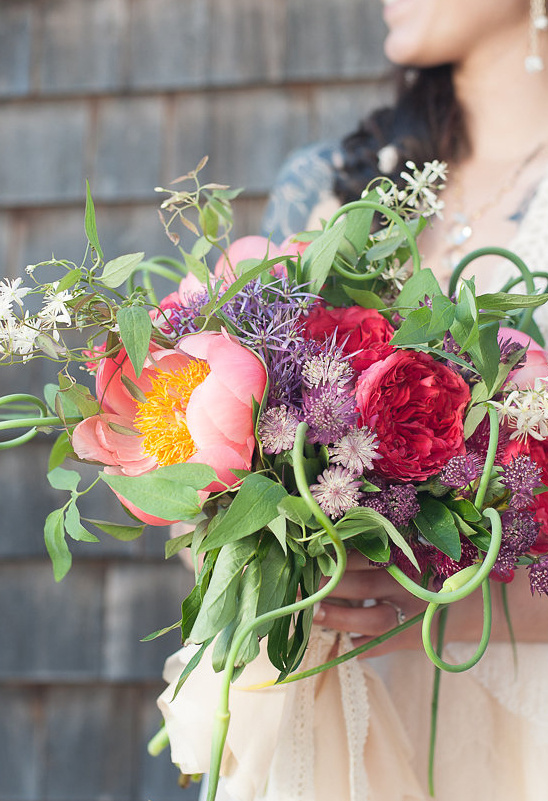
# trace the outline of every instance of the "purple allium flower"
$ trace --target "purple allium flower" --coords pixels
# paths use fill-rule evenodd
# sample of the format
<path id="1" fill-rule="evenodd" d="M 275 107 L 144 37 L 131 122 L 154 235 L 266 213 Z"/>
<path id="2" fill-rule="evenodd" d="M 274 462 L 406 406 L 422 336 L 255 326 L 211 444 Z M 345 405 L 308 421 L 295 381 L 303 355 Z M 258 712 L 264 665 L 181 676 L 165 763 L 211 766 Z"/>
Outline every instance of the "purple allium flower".
<path id="1" fill-rule="evenodd" d="M 548 594 L 548 555 L 544 555 L 539 557 L 537 561 L 528 566 L 531 591 L 533 596 L 535 591 L 541 594 Z"/>
<path id="2" fill-rule="evenodd" d="M 297 337 L 290 347 L 286 349 L 278 349 L 268 352 L 263 351 L 269 378 L 268 404 L 272 406 L 279 405 L 288 405 L 296 409 L 300 407 L 302 400 L 302 366 L 304 362 L 320 349 L 319 344 L 311 340 Z"/>
<path id="3" fill-rule="evenodd" d="M 431 558 L 431 562 L 434 569 L 437 574 L 444 579 L 473 564 L 478 560 L 478 549 L 465 537 L 461 536 L 461 557 L 459 561 L 454 560 L 442 552 L 436 549 L 432 551 Z"/>
<path id="4" fill-rule="evenodd" d="M 347 392 L 341 391 L 334 385 L 322 385 L 311 389 L 303 394 L 302 405 L 303 418 L 309 427 L 308 437 L 310 442 L 327 445 L 343 437 L 356 422 L 357 416 L 354 397 Z"/>
<path id="5" fill-rule="evenodd" d="M 501 483 L 509 489 L 512 494 L 509 504 L 510 507 L 517 510 L 529 508 L 533 500 L 533 490 L 537 487 L 541 485 L 541 468 L 528 456 L 524 454 L 520 454 L 512 458 L 511 462 L 505 466 L 501 479 Z"/>
<path id="6" fill-rule="evenodd" d="M 201 329 L 194 322 L 196 318 L 201 316 L 201 309 L 209 300 L 209 294 L 205 291 L 200 292 L 187 293 L 182 300 L 180 305 L 166 310 L 166 313 L 172 326 L 178 337 L 182 336 L 189 333 L 194 333 Z"/>
<path id="7" fill-rule="evenodd" d="M 448 332 L 444 335 L 443 346 L 443 350 L 447 353 L 457 356 L 463 361 L 469 363 L 472 367 L 472 360 L 466 353 L 460 354 L 461 348 L 452 335 Z M 463 379 L 469 384 L 473 384 L 480 381 L 481 377 L 471 369 L 466 368 L 465 366 L 448 359 L 445 363 L 451 369 L 455 372 L 460 374 Z"/>
<path id="8" fill-rule="evenodd" d="M 480 459 L 477 454 L 473 453 L 466 453 L 468 454 L 455 456 L 451 458 L 441 472 L 439 477 L 441 483 L 449 487 L 456 488 L 464 488 L 481 475 L 482 469 L 482 465 Z"/>
<path id="9" fill-rule="evenodd" d="M 258 433 L 265 452 L 276 454 L 293 447 L 296 432 L 299 421 L 295 415 L 285 406 L 269 407 L 261 414 L 258 426 Z"/>
<path id="10" fill-rule="evenodd" d="M 360 487 L 361 483 L 352 472 L 340 466 L 333 466 L 323 471 L 318 478 L 318 483 L 310 486 L 311 493 L 324 512 L 332 518 L 337 519 L 350 509 L 358 505 L 361 497 Z"/>
<path id="11" fill-rule="evenodd" d="M 352 472 L 360 475 L 367 470 L 373 469 L 373 460 L 381 457 L 376 453 L 379 442 L 377 436 L 366 426 L 359 429 L 354 429 L 337 441 L 329 450 L 330 459 L 348 469 Z"/>

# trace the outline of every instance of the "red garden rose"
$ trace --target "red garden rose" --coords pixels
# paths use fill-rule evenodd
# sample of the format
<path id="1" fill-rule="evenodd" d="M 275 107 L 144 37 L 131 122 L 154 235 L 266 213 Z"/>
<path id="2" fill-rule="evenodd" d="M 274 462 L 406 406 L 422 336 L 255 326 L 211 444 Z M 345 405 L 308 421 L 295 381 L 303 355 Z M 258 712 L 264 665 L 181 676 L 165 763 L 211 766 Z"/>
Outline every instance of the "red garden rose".
<path id="1" fill-rule="evenodd" d="M 366 369 L 373 363 L 384 358 L 393 352 L 393 347 L 389 344 L 394 332 L 393 326 L 375 309 L 367 309 L 357 306 L 346 308 L 335 308 L 330 310 L 321 305 L 317 305 L 311 311 L 306 321 L 305 337 L 321 342 L 335 334 L 336 341 L 346 354 L 355 354 L 351 360 L 352 367 L 358 372 Z"/>
<path id="2" fill-rule="evenodd" d="M 359 425 L 369 427 L 375 431 L 380 441 L 378 452 L 382 458 L 375 463 L 375 470 L 386 477 L 406 481 L 421 481 L 439 472 L 449 459 L 464 452 L 463 419 L 466 406 L 470 399 L 470 392 L 462 377 L 429 355 L 421 352 L 397 350 L 383 360 L 373 364 L 359 377 L 356 388 L 357 406 L 360 414 Z"/>
<path id="3" fill-rule="evenodd" d="M 505 453 L 504 463 L 509 463 L 517 454 L 528 454 L 538 465 L 542 469 L 541 481 L 548 486 L 548 440 L 537 440 L 529 436 L 526 442 L 515 440 L 511 441 Z M 529 549 L 531 553 L 539 555 L 548 554 L 548 491 L 535 496 L 532 507 L 534 511 L 534 518 L 540 525 L 540 530 L 534 545 Z"/>

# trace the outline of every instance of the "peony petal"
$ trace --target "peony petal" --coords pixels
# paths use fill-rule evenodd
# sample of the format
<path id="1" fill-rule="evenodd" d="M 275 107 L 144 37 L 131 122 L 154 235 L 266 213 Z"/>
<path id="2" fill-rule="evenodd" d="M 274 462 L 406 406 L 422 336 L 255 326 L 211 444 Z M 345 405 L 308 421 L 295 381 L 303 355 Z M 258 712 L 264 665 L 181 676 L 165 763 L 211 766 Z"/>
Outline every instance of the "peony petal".
<path id="1" fill-rule="evenodd" d="M 194 390 L 187 407 L 186 420 L 191 437 L 198 448 L 214 445 L 218 443 L 227 444 L 239 450 L 246 443 L 247 439 L 252 433 L 252 419 L 250 406 L 242 403 L 210 374 L 202 384 Z"/>
<path id="2" fill-rule="evenodd" d="M 229 284 L 234 281 L 236 276 L 234 270 L 237 264 L 248 259 L 257 259 L 262 260 L 267 257 L 271 259 L 283 254 L 281 250 L 268 239 L 261 236 L 246 236 L 236 240 L 229 246 L 227 254 L 228 260 L 224 255 L 219 258 L 214 269 L 214 273 L 216 277 L 223 277 Z"/>
<path id="3" fill-rule="evenodd" d="M 235 396 L 243 403 L 251 407 L 251 398 L 254 397 L 259 404 L 261 402 L 266 384 L 266 370 L 263 364 L 256 355 L 232 340 L 220 336 L 211 342 L 208 354 L 208 359 L 212 372 L 231 394 Z"/>

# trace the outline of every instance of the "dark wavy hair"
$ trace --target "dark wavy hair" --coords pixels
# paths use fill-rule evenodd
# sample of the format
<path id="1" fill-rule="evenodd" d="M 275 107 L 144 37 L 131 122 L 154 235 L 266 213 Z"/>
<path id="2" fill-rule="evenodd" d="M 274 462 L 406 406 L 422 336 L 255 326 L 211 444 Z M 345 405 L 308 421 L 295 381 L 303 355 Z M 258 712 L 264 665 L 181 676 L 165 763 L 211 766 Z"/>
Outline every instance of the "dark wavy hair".
<path id="1" fill-rule="evenodd" d="M 379 109 L 361 123 L 356 131 L 347 136 L 342 143 L 343 163 L 336 171 L 334 185 L 335 193 L 343 203 L 357 199 L 370 181 L 379 174 L 378 151 L 386 145 L 393 145 L 397 152 L 397 162 L 389 177 L 399 184 L 401 180 L 399 176 L 407 160 L 413 160 L 418 166 L 429 160 L 459 161 L 468 151 L 469 145 L 463 111 L 455 95 L 451 64 L 416 70 L 399 69 L 397 74 L 398 86 L 397 99 L 393 106 Z"/>

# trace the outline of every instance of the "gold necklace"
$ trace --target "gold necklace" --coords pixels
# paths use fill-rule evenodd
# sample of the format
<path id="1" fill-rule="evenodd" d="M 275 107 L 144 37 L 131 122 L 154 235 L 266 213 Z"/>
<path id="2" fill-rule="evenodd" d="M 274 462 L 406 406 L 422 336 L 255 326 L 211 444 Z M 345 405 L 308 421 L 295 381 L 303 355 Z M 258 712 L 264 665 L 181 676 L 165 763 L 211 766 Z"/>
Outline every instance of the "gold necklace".
<path id="1" fill-rule="evenodd" d="M 445 236 L 447 243 L 444 260 L 447 267 L 453 270 L 466 253 L 465 243 L 472 237 L 474 224 L 499 203 L 506 194 L 512 189 L 523 172 L 538 156 L 546 146 L 546 141 L 535 147 L 518 165 L 508 178 L 490 198 L 476 209 L 468 214 L 464 209 L 464 202 L 462 182 L 458 170 L 453 174 L 453 185 L 455 189 L 455 197 L 457 208 L 451 216 L 451 222 Z"/>

